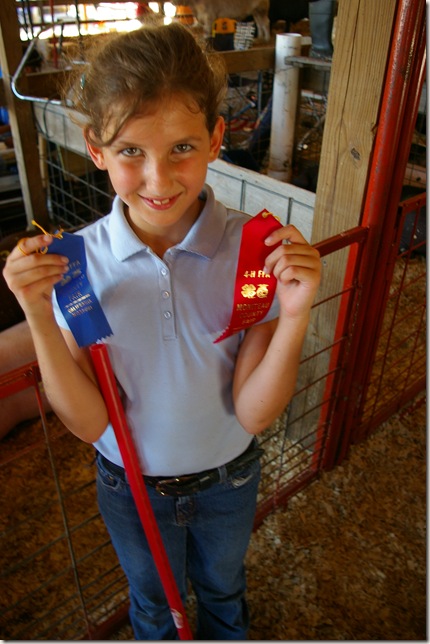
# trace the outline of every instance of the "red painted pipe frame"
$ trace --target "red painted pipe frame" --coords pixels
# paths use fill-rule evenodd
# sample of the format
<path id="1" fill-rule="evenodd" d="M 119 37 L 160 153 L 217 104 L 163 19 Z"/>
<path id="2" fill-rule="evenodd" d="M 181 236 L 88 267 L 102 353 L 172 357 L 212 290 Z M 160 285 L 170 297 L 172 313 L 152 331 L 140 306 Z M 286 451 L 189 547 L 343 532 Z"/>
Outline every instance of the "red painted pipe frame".
<path id="1" fill-rule="evenodd" d="M 378 125 L 368 183 L 365 198 L 361 225 L 370 230 L 357 282 L 362 286 L 361 302 L 356 321 L 356 335 L 349 356 L 350 364 L 355 366 L 344 374 L 343 399 L 338 402 L 332 422 L 338 433 L 338 437 L 333 437 L 331 450 L 325 454 L 322 469 L 330 469 L 343 460 L 348 452 L 350 444 L 358 441 L 358 436 L 355 428 L 363 408 L 378 336 L 378 311 L 382 310 L 381 305 L 382 291 L 388 278 L 387 274 L 375 274 L 376 263 L 384 267 L 392 248 L 386 241 L 386 231 L 392 229 L 399 201 L 407 157 L 418 107 L 418 100 L 411 93 L 411 86 L 414 91 L 422 85 L 425 66 L 425 4 L 419 0 L 396 0 L 396 14 Z M 351 273 L 351 263 L 347 268 L 347 280 Z M 366 328 L 366 334 L 359 333 Z"/>
<path id="2" fill-rule="evenodd" d="M 187 640 L 193 639 L 180 596 L 167 556 L 144 482 L 138 459 L 125 416 L 124 410 L 121 402 L 106 345 L 102 344 L 94 344 L 89 347 L 91 355 L 101 389 L 118 444 L 138 513 L 142 523 L 163 587 L 180 639 Z"/>

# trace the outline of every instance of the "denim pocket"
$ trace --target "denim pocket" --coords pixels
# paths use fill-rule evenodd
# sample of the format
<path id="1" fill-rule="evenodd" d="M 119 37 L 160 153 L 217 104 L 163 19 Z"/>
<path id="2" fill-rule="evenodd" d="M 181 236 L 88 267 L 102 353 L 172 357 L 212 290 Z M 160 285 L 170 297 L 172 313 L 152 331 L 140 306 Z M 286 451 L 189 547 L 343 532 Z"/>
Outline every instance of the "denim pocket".
<path id="1" fill-rule="evenodd" d="M 113 490 L 117 490 L 124 486 L 125 484 L 124 476 L 118 475 L 120 474 L 115 474 L 107 469 L 106 465 L 104 464 L 100 454 L 98 453 L 96 456 L 97 473 L 99 480 L 104 486 Z"/>

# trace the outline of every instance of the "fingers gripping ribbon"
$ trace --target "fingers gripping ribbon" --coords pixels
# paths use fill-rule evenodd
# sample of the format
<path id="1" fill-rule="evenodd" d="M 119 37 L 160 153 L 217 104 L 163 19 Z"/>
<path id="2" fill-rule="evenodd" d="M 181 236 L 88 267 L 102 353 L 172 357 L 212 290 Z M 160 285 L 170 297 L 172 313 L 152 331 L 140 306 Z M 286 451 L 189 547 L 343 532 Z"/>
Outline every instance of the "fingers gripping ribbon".
<path id="1" fill-rule="evenodd" d="M 62 239 L 63 235 L 63 231 L 61 228 L 55 233 L 49 233 L 39 224 L 34 220 L 32 220 L 32 224 L 41 230 L 45 235 L 54 237 L 58 239 Z M 29 237 L 24 237 L 19 240 L 17 244 L 18 249 L 22 255 L 27 256 L 31 254 L 26 252 L 22 247 L 22 245 Z M 48 251 L 48 247 L 42 247 L 35 252 L 42 254 L 46 254 Z"/>

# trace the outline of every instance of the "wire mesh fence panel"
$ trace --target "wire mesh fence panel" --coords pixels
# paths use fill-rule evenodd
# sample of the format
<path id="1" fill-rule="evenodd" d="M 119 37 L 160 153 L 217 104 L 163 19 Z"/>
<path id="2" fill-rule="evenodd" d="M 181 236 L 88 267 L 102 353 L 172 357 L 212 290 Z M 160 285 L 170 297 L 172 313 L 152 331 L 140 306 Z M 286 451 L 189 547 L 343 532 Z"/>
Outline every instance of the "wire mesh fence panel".
<path id="1" fill-rule="evenodd" d="M 227 94 L 221 108 L 223 116 L 226 122 L 226 126 L 228 137 L 231 133 L 243 130 L 249 133 L 253 128 L 262 110 L 267 103 L 271 94 L 272 86 L 272 74 L 269 72 L 244 72 L 229 75 Z"/>
<path id="2" fill-rule="evenodd" d="M 109 212 L 111 201 L 108 178 L 106 173 L 96 169 L 89 159 L 56 145 L 49 144 L 46 158 L 46 165 L 49 175 L 48 208 L 53 221 L 57 222 L 64 227 L 77 227 L 91 222 Z"/>
<path id="3" fill-rule="evenodd" d="M 97 507 L 95 490 L 94 449 L 71 435 L 52 413 L 47 418 L 42 409 L 40 419 L 22 424 L 2 440 L 2 452 L 0 460 L 0 479 L 3 489 L 0 525 L 0 551 L 2 590 L 0 601 L 0 631 L 3 639 L 27 640 L 84 639 L 96 635 L 101 626 L 128 603 L 128 586 L 119 565 Z M 0 398 L 9 395 L 11 383 L 24 380 L 38 392 L 39 373 L 36 365 L 30 365 L 0 377 Z"/>
<path id="4" fill-rule="evenodd" d="M 97 169 L 89 157 L 81 131 L 70 119 L 70 113 L 63 107 L 48 101 L 34 106 L 35 122 L 38 134 L 41 173 L 44 181 L 47 197 L 47 206 L 51 220 L 64 228 L 75 228 L 92 222 L 109 212 L 113 196 L 107 172 Z"/>
<path id="5" fill-rule="evenodd" d="M 324 467 L 327 452 L 336 449 L 337 438 L 333 431 L 335 423 L 334 410 L 347 367 L 351 340 L 354 333 L 356 311 L 360 301 L 361 289 L 357 279 L 363 248 L 367 235 L 366 230 L 359 228 L 345 233 L 318 245 L 322 257 L 353 248 L 352 257 L 354 264 L 345 280 L 342 290 L 327 293 L 324 299 L 315 303 L 302 355 L 295 394 L 284 412 L 261 437 L 261 445 L 266 451 L 262 461 L 262 477 L 260 486 L 256 524 L 260 523 L 274 509 L 285 504 L 287 500 L 314 479 Z M 324 315 L 324 307 L 331 306 L 337 302 L 339 312 L 335 335 L 329 343 L 323 334 L 316 336 L 314 321 L 319 315 Z"/>
<path id="6" fill-rule="evenodd" d="M 391 199 L 388 211 L 390 224 L 384 230 L 385 248 L 381 252 L 386 259 L 379 269 L 375 281 L 382 277 L 379 288 L 380 300 L 372 307 L 376 309 L 373 317 L 376 321 L 372 351 L 369 355 L 369 364 L 364 378 L 362 401 L 356 413 L 357 419 L 354 442 L 365 439 L 381 422 L 386 420 L 414 396 L 425 390 L 426 378 L 426 361 L 427 229 L 425 181 L 426 173 L 426 157 L 425 153 L 426 135 L 427 95 L 424 75 L 425 65 L 424 26 L 421 41 L 421 56 L 417 56 L 413 74 L 413 89 L 408 94 L 399 142 L 397 174 L 390 187 L 396 196 Z M 421 402 L 425 402 L 425 395 L 421 395 Z"/>
<path id="7" fill-rule="evenodd" d="M 387 286 L 385 308 L 375 356 L 370 373 L 361 423 L 360 437 L 364 435 L 390 415 L 412 396 L 410 392 L 420 391 L 424 388 L 426 379 L 426 295 L 427 284 L 426 265 L 426 194 L 404 200 L 399 206 L 399 223 L 397 239 L 394 246 L 394 263 L 391 283 Z"/>

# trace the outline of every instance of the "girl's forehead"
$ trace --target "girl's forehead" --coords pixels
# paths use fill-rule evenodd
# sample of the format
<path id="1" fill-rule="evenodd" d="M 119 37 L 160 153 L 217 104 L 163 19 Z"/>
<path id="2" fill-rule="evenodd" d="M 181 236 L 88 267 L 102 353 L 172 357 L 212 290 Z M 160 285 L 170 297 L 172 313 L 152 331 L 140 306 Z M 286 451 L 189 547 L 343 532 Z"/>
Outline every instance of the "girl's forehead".
<path id="1" fill-rule="evenodd" d="M 173 94 L 163 97 L 155 101 L 145 102 L 138 105 L 133 116 L 137 118 L 141 117 L 162 115 L 172 113 L 182 113 L 188 116 L 203 113 L 197 102 L 190 96 Z"/>
<path id="2" fill-rule="evenodd" d="M 184 92 L 166 92 L 155 99 L 143 102 L 139 106 L 137 112 L 141 115 L 154 115 L 162 111 L 172 111 L 181 110 L 188 112 L 197 113 L 201 111 L 194 97 Z"/>
<path id="3" fill-rule="evenodd" d="M 113 116 L 107 128 L 107 134 L 112 136 L 117 140 L 128 134 L 138 133 L 142 130 L 151 131 L 173 130 L 178 129 L 182 131 L 206 128 L 206 120 L 205 116 L 196 103 L 190 103 L 183 99 L 173 98 L 167 101 L 161 101 L 154 103 L 143 105 L 133 113 L 118 127 L 119 121 L 121 117 L 121 110 L 117 110 L 117 116 Z"/>

